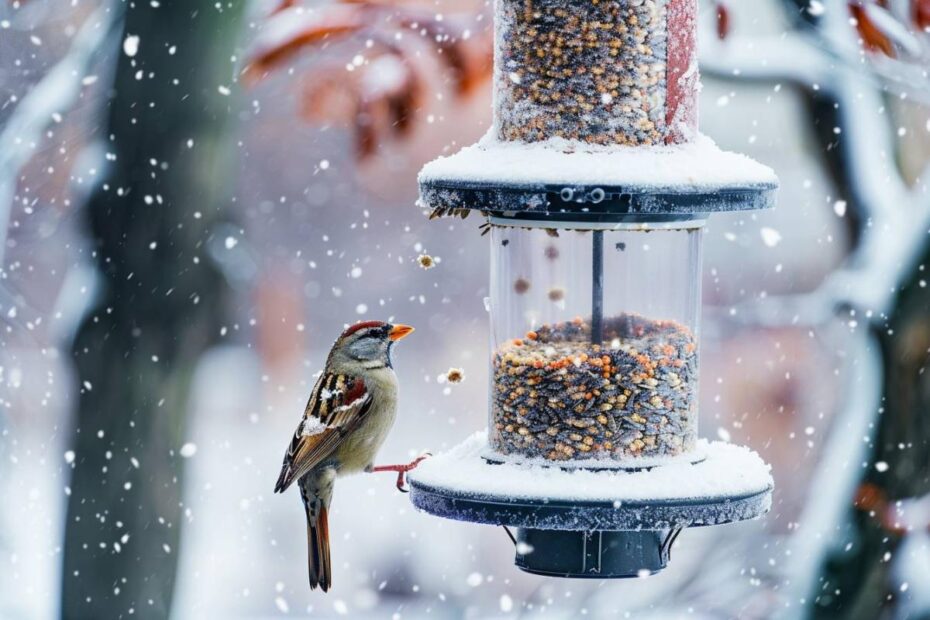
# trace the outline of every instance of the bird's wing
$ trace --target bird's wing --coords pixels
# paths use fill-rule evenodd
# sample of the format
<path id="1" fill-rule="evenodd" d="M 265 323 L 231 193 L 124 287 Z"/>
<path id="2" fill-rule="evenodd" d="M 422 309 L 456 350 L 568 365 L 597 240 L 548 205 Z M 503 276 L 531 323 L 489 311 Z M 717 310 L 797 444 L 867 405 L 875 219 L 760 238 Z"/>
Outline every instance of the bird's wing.
<path id="1" fill-rule="evenodd" d="M 356 428 L 371 409 L 372 398 L 362 379 L 354 376 L 333 373 L 322 375 L 314 388 L 304 414 L 285 455 L 280 475 L 274 492 L 283 492 L 290 484 L 327 458 L 346 435 Z"/>

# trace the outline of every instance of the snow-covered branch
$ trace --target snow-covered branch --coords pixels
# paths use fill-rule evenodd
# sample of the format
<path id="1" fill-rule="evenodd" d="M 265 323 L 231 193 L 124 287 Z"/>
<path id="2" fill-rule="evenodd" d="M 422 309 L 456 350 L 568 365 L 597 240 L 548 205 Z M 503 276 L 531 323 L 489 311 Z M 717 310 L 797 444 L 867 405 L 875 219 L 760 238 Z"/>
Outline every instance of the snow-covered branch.
<path id="1" fill-rule="evenodd" d="M 930 226 L 930 203 L 924 178 L 909 189 L 896 165 L 895 131 L 886 108 L 882 80 L 866 64 L 853 32 L 839 7 L 832 6 L 833 19 L 823 19 L 822 30 L 806 27 L 767 37 L 732 37 L 723 42 L 706 34 L 703 39 L 701 62 L 704 74 L 727 80 L 785 83 L 822 102 L 834 110 L 835 148 L 824 149 L 824 156 L 833 160 L 833 168 L 840 172 L 843 189 L 849 200 L 849 210 L 859 223 L 858 242 L 843 268 L 834 273 L 817 291 L 800 299 L 753 302 L 739 311 L 740 320 L 769 325 L 827 320 L 824 310 L 852 307 L 869 313 L 879 321 L 892 305 L 901 276 L 916 259 Z M 806 310 L 800 318 L 793 306 Z"/>
<path id="2" fill-rule="evenodd" d="M 702 73 L 715 78 L 753 82 L 782 83 L 808 88 L 823 82 L 831 70 L 830 64 L 809 39 L 796 32 L 789 31 L 779 35 L 759 37 L 753 36 L 734 36 L 722 41 L 708 33 L 702 33 L 699 59 Z"/>
<path id="3" fill-rule="evenodd" d="M 856 225 L 855 244 L 843 268 L 831 275 L 817 291 L 799 297 L 775 298 L 744 304 L 736 314 L 743 324 L 774 326 L 800 323 L 825 325 L 841 312 L 854 312 L 860 325 L 843 348 L 850 389 L 844 395 L 811 484 L 812 492 L 791 543 L 791 559 L 785 573 L 791 577 L 784 596 L 786 617 L 808 616 L 822 590 L 832 591 L 838 569 L 827 569 L 828 559 L 855 538 L 848 523 L 852 498 L 868 471 L 866 463 L 882 455 L 881 434 L 901 433 L 902 421 L 920 411 L 887 401 L 888 390 L 917 390 L 909 379 L 893 378 L 881 355 L 889 343 L 879 338 L 903 321 L 899 305 L 903 287 L 914 282 L 919 262 L 927 252 L 930 229 L 930 198 L 925 175 L 909 187 L 896 160 L 898 128 L 889 111 L 889 94 L 928 103 L 925 68 L 894 57 L 871 56 L 849 18 L 849 7 L 844 0 L 825 0 L 818 4 L 818 19 L 801 19 L 795 29 L 771 38 L 734 38 L 705 46 L 702 64 L 705 74 L 727 80 L 781 82 L 799 89 L 810 103 L 820 125 L 816 129 L 824 159 Z M 914 568 L 906 579 L 913 580 Z"/>
<path id="4" fill-rule="evenodd" d="M 22 99 L 9 118 L 0 135 L 0 269 L 3 265 L 7 235 L 18 178 L 22 168 L 32 157 L 43 138 L 43 134 L 55 115 L 64 112 L 77 98 L 92 65 L 106 46 L 122 16 L 122 3 L 105 3 L 87 18 L 77 33 L 68 52 Z"/>

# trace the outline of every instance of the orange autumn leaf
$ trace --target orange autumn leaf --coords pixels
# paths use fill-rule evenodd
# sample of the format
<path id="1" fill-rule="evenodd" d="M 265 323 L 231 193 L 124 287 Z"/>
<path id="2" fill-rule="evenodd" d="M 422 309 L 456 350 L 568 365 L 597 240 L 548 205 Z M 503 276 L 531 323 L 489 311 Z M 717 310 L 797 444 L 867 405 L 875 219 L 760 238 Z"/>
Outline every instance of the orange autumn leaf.
<path id="1" fill-rule="evenodd" d="M 891 40 L 877 27 L 869 16 L 865 6 L 859 2 L 854 1 L 849 3 L 850 12 L 854 20 L 855 26 L 866 49 L 883 53 L 887 56 L 891 57 L 895 56 L 894 46 Z"/>
<path id="2" fill-rule="evenodd" d="M 402 137 L 408 133 L 422 106 L 429 65 L 421 59 L 424 44 L 431 49 L 440 66 L 451 78 L 453 94 L 457 99 L 467 96 L 490 77 L 492 69 L 492 52 L 486 23 L 465 14 L 445 15 L 420 7 L 397 4 L 398 0 L 344 0 L 323 6 L 305 7 L 291 0 L 282 0 L 267 18 L 249 53 L 243 75 L 246 83 L 254 83 L 277 70 L 282 71 L 307 54 L 329 49 L 339 41 L 364 41 L 365 52 L 350 63 L 329 62 L 304 73 L 313 77 L 303 89 L 300 106 L 302 116 L 310 120 L 347 122 L 354 127 L 357 153 L 361 159 L 371 155 L 386 136 Z M 471 29 L 482 25 L 475 37 Z"/>

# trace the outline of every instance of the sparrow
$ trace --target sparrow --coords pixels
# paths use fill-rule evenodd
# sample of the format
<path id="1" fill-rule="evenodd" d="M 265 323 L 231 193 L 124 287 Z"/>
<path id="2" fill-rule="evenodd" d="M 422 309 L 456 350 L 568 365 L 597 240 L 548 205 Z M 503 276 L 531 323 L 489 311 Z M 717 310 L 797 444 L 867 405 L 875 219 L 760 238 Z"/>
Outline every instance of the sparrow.
<path id="1" fill-rule="evenodd" d="M 332 586 L 328 516 L 336 477 L 350 473 L 386 471 L 398 472 L 397 487 L 403 491 L 404 474 L 418 464 L 423 457 L 405 465 L 374 466 L 374 459 L 395 420 L 398 395 L 398 383 L 392 364 L 393 344 L 415 331 L 411 326 L 367 320 L 348 327 L 336 340 L 327 358 L 324 369 L 316 383 L 284 458 L 274 493 L 284 492 L 296 479 L 306 512 L 309 555 L 309 580 L 311 589 L 319 587 L 325 592 Z"/>

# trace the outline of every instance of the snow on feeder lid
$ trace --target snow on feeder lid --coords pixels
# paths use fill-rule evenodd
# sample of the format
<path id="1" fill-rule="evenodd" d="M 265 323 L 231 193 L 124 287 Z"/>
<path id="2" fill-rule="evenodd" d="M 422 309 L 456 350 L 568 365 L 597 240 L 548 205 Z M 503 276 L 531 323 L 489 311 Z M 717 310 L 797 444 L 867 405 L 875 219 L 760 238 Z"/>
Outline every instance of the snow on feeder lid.
<path id="1" fill-rule="evenodd" d="M 671 544 L 683 527 L 718 524 L 758 517 L 770 507 L 772 483 L 767 466 L 752 451 L 697 439 L 697 392 L 702 226 L 709 213 L 770 207 L 778 184 L 774 172 L 746 157 L 723 151 L 697 131 L 695 109 L 698 76 L 694 56 L 695 0 L 496 0 L 495 125 L 478 144 L 426 165 L 419 175 L 421 202 L 435 216 L 483 213 L 491 233 L 491 329 L 493 342 L 488 433 L 425 463 L 410 476 L 412 502 L 421 510 L 448 518 L 517 527 L 517 565 L 526 571 L 553 576 L 625 577 L 660 571 L 668 562 Z"/>

